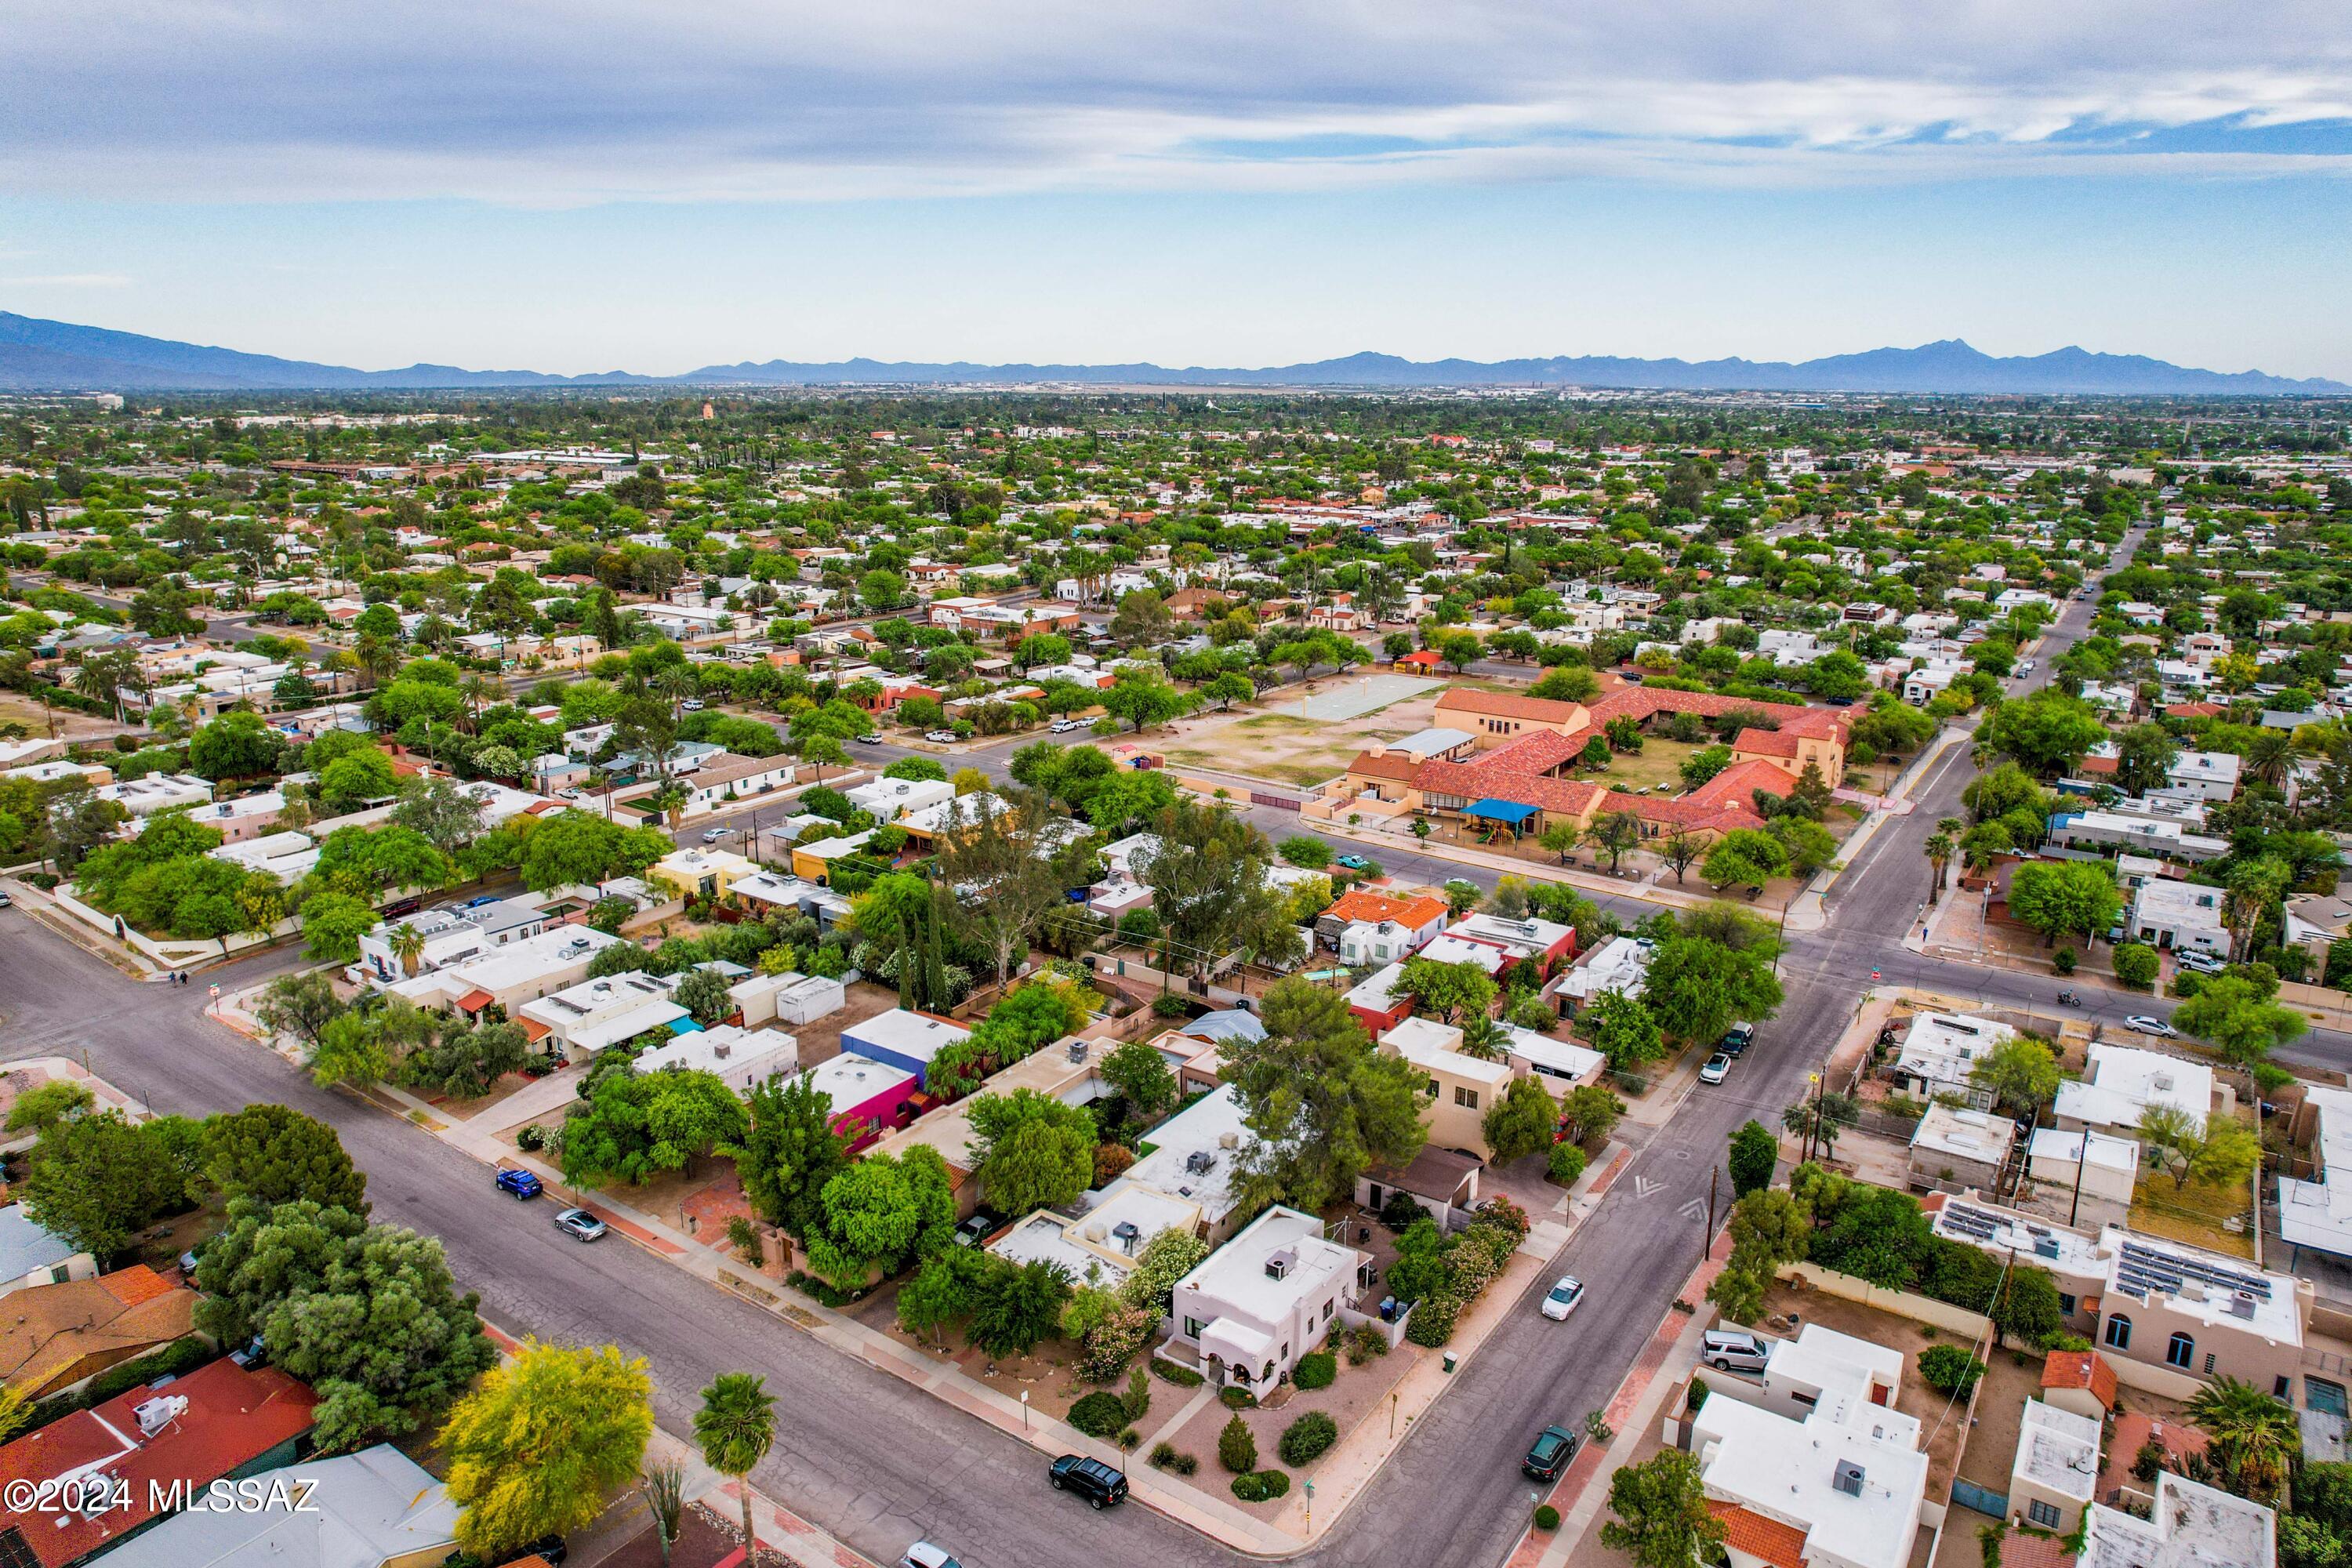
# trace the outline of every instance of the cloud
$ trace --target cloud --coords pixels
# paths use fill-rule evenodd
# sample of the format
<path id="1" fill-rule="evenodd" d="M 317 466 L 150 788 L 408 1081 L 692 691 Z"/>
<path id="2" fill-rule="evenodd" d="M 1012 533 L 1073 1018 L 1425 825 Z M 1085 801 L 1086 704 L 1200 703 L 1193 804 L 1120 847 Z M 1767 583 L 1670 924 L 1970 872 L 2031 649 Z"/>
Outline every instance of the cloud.
<path id="1" fill-rule="evenodd" d="M 1923 8 L 1867 0 L 1662 0 L 1642 6 L 1542 0 L 1167 0 L 1147 8 L 1032 0 L 950 8 L 933 0 L 872 0 L 852 8 L 804 0 L 509 0 L 496 6 L 407 0 L 348 10 L 277 0 L 21 0 L 10 9 L 14 90 L 0 105 L 0 188 L 21 194 L 228 201 L 467 198 L 528 206 L 650 199 L 847 199 L 1081 190 L 1301 190 L 1446 181 L 1598 177 L 1727 184 L 1804 184 L 2131 172 L 2156 178 L 2345 173 L 2352 126 L 2352 41 L 2335 0 L 2278 0 L 2216 8 L 2200 0 L 1982 1 Z M 2333 138 L 2279 138 L 2280 127 L 2333 128 Z"/>

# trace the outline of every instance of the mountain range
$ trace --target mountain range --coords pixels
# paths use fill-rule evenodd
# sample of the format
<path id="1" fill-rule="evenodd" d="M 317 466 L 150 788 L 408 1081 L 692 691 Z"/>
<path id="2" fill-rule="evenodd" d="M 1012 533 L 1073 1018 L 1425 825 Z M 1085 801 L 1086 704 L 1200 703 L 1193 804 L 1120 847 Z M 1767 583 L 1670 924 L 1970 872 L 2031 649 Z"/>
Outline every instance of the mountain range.
<path id="1" fill-rule="evenodd" d="M 376 391 L 519 389 L 609 386 L 1067 385 L 1402 389 L 1471 386 L 1584 387 L 1658 390 L 1958 395 L 2327 395 L 2352 393 L 2344 381 L 2191 369 L 2145 356 L 2099 353 L 2071 346 L 2036 356 L 1992 357 L 1957 339 L 1795 362 L 1590 356 L 1418 362 L 1375 353 L 1260 369 L 1170 367 L 1150 363 L 1055 364 L 883 362 L 861 358 L 823 363 L 772 360 L 709 365 L 672 377 L 614 372 L 569 376 L 529 371 L 478 371 L 427 363 L 376 372 L 254 353 L 0 312 L 0 391 Z"/>

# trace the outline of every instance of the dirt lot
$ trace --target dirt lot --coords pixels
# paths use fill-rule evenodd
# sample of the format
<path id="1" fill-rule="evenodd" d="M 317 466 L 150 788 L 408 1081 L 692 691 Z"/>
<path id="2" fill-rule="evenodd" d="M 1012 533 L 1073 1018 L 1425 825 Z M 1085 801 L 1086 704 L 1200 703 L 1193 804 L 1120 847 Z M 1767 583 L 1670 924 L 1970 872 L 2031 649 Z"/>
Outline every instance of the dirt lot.
<path id="1" fill-rule="evenodd" d="M 844 1007 L 826 1017 L 803 1026 L 780 1022 L 778 1026 L 793 1035 L 798 1042 L 798 1061 L 803 1069 L 840 1054 L 840 1036 L 844 1029 L 895 1008 L 899 1003 L 897 991 L 874 982 L 861 981 L 847 986 Z"/>
<path id="2" fill-rule="evenodd" d="M 1332 723 L 1304 719 L 1292 714 L 1236 710 L 1229 714 L 1212 713 L 1168 726 L 1161 750 L 1172 764 L 1210 768 L 1246 768 L 1250 774 L 1304 785 L 1320 783 L 1339 773 L 1371 741 L 1398 739 L 1437 724 L 1435 703 L 1444 690 L 1433 690 L 1350 720 Z"/>

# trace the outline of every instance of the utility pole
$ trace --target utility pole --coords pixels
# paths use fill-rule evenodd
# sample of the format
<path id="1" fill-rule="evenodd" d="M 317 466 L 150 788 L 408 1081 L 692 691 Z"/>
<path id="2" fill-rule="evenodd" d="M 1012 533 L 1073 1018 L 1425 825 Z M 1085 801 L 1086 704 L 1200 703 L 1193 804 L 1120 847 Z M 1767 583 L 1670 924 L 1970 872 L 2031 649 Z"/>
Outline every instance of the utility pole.
<path id="1" fill-rule="evenodd" d="M 1706 1227 L 1701 1239 L 1700 1264 L 1704 1264 L 1711 1246 L 1716 1216 L 1720 1166 L 1710 1169 L 1710 1181 Z"/>

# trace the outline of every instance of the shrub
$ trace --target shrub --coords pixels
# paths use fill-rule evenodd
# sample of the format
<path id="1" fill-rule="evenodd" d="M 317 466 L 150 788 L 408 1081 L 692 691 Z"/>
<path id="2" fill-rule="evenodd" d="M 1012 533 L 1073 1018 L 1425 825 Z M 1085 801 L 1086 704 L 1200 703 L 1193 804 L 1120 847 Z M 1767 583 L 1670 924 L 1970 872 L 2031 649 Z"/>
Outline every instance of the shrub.
<path id="1" fill-rule="evenodd" d="M 1286 1472 L 1279 1470 L 1265 1470 L 1236 1476 L 1231 1483 L 1233 1493 L 1240 1500 L 1250 1502 L 1272 1500 L 1285 1496 L 1289 1489 L 1289 1478 Z"/>
<path id="2" fill-rule="evenodd" d="M 1579 1179 L 1588 1166 L 1588 1157 L 1583 1150 L 1574 1143 L 1558 1142 L 1553 1144 L 1547 1158 L 1547 1174 L 1550 1180 L 1563 1185 L 1570 1185 Z"/>
<path id="3" fill-rule="evenodd" d="M 544 1128 L 535 1122 L 522 1127 L 517 1133 L 517 1144 L 519 1149 L 525 1152 L 537 1152 L 545 1148 L 546 1133 Z"/>
<path id="4" fill-rule="evenodd" d="M 1701 1378 L 1695 1376 L 1691 1380 L 1687 1395 L 1687 1406 L 1690 1413 L 1695 1415 L 1702 1409 L 1710 1393 L 1709 1387 Z"/>
<path id="5" fill-rule="evenodd" d="M 2111 955 L 2114 971 L 2119 982 L 2135 990 L 2146 991 L 2151 988 L 2158 973 L 2158 960 L 2154 949 L 2144 943 L 2132 942 L 2116 945 Z"/>
<path id="6" fill-rule="evenodd" d="M 2053 967 L 2059 975 L 2072 975 L 2077 967 L 2077 956 L 2072 948 L 2059 948 L 2053 958 Z"/>
<path id="7" fill-rule="evenodd" d="M 1230 1409 L 1238 1410 L 1253 1407 L 1258 1403 L 1255 1395 L 1246 1389 L 1236 1386 L 1229 1385 L 1220 1389 L 1219 1399 Z"/>
<path id="8" fill-rule="evenodd" d="M 1155 1016 L 1166 1018 L 1182 1018 L 1190 1013 L 1190 1003 L 1183 994 L 1176 993 L 1167 993 L 1152 998 L 1151 1009 Z"/>
<path id="9" fill-rule="evenodd" d="M 1231 1417 L 1221 1432 L 1218 1441 L 1218 1455 L 1220 1462 L 1227 1470 L 1237 1475 L 1244 1475 L 1254 1470 L 1257 1462 L 1257 1452 L 1254 1436 L 1246 1422 L 1237 1414 Z"/>
<path id="10" fill-rule="evenodd" d="M 1132 1151 L 1118 1143 L 1105 1143 L 1097 1146 L 1093 1156 L 1094 1185 L 1098 1188 L 1107 1185 L 1134 1163 L 1135 1156 Z"/>
<path id="11" fill-rule="evenodd" d="M 1932 1388 L 1947 1395 L 1964 1396 L 1984 1373 L 1986 1367 L 1964 1348 L 1951 1344 L 1936 1344 L 1921 1353 L 1918 1362 L 1921 1376 Z"/>
<path id="12" fill-rule="evenodd" d="M 1337 1440 L 1339 1434 L 1335 1419 L 1325 1412 L 1310 1412 L 1292 1423 L 1284 1432 L 1278 1445 L 1278 1452 L 1285 1464 L 1298 1466 L 1309 1463 L 1329 1448 Z"/>
<path id="13" fill-rule="evenodd" d="M 1118 1395 L 1104 1391 L 1094 1391 L 1084 1395 L 1073 1404 L 1066 1417 L 1070 1425 L 1090 1436 L 1108 1438 L 1117 1434 L 1129 1424 L 1129 1417 L 1125 1405 Z"/>
<path id="14" fill-rule="evenodd" d="M 1534 1514 L 1534 1527 L 1540 1531 L 1549 1531 L 1557 1529 L 1560 1521 L 1559 1510 L 1550 1504 L 1538 1506 Z"/>
<path id="15" fill-rule="evenodd" d="M 1180 1387 L 1197 1387 L 1205 1380 L 1198 1371 L 1156 1357 L 1149 1363 L 1151 1373 L 1161 1379 Z"/>
<path id="16" fill-rule="evenodd" d="M 1410 1194 L 1401 1190 L 1392 1190 L 1379 1213 L 1379 1220 L 1386 1228 L 1401 1233 L 1426 1215 L 1428 1211 Z"/>
<path id="17" fill-rule="evenodd" d="M 1427 1348 L 1440 1348 L 1450 1340 L 1457 1323 L 1463 1305 L 1459 1298 L 1442 1291 L 1415 1303 L 1406 1328 L 1405 1338 L 1414 1344 Z"/>
<path id="18" fill-rule="evenodd" d="M 730 1218 L 727 1228 L 729 1243 L 745 1261 L 758 1267 L 764 1263 L 764 1249 L 758 1231 L 747 1216 L 736 1215 Z"/>
<path id="19" fill-rule="evenodd" d="M 1309 1352 L 1301 1358 L 1293 1370 L 1293 1381 L 1300 1390 L 1315 1390 L 1330 1386 L 1336 1379 L 1337 1357 L 1331 1351 Z"/>
<path id="20" fill-rule="evenodd" d="M 1126 1393 L 1122 1399 L 1122 1405 L 1129 1422 L 1139 1422 L 1149 1411 L 1151 1401 L 1149 1377 L 1141 1368 L 1131 1370 Z"/>
<path id="21" fill-rule="evenodd" d="M 1147 1461 L 1156 1467 L 1166 1468 L 1179 1454 L 1171 1443 L 1163 1440 L 1156 1444 Z"/>
<path id="22" fill-rule="evenodd" d="M 1390 1347 L 1386 1334 L 1368 1325 L 1360 1325 L 1348 1331 L 1345 1342 L 1347 1355 L 1350 1365 L 1361 1365 L 1364 1362 L 1389 1354 Z"/>

